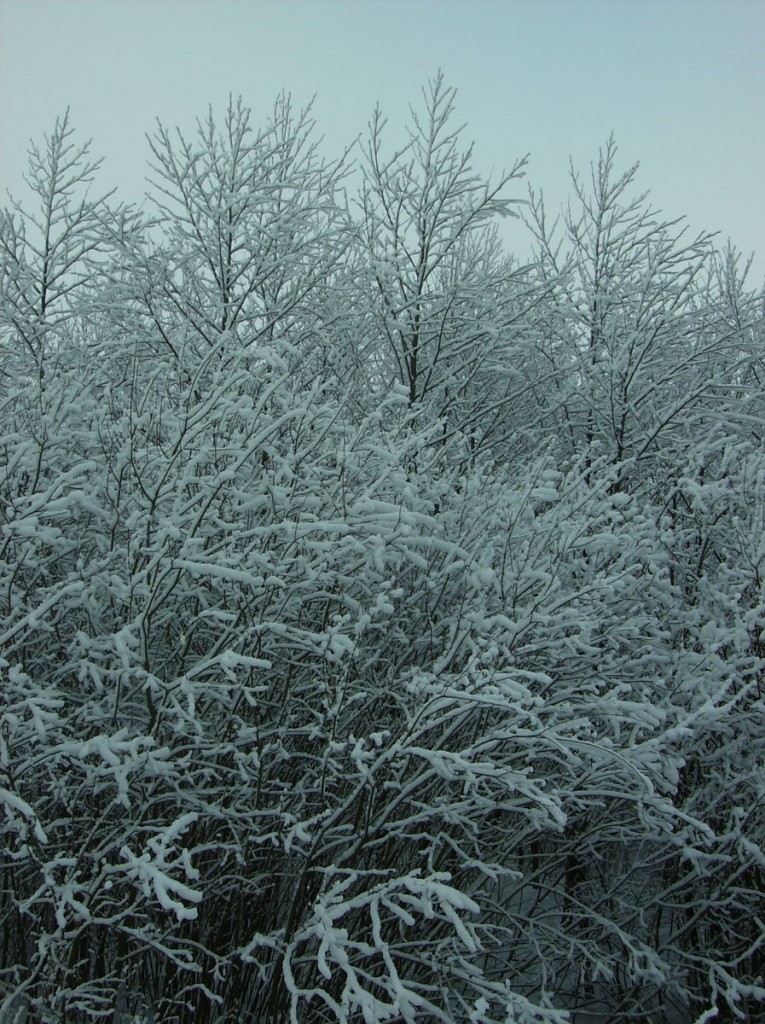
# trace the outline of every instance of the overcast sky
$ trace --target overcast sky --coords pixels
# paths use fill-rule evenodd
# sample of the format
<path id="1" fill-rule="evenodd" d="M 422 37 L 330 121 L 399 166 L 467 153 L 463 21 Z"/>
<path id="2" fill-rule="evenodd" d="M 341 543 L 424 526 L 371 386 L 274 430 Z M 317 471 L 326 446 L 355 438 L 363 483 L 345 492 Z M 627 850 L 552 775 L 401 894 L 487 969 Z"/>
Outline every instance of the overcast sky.
<path id="1" fill-rule="evenodd" d="M 29 137 L 39 139 L 68 105 L 77 130 L 104 159 L 103 181 L 131 199 L 143 195 L 147 147 L 144 136 L 158 117 L 166 124 L 188 126 L 211 105 L 221 112 L 229 94 L 240 95 L 262 123 L 279 90 L 288 89 L 300 106 L 315 96 L 314 115 L 330 149 L 337 152 L 362 132 L 378 101 L 392 124 L 403 124 L 424 83 L 442 67 L 447 83 L 457 88 L 457 110 L 482 172 L 498 170 L 530 152 L 529 181 L 556 206 L 567 194 L 568 160 L 584 170 L 613 130 L 624 168 L 640 160 L 639 182 L 667 216 L 686 215 L 691 229 L 719 231 L 746 252 L 757 251 L 756 282 L 765 278 L 765 0 L 0 0 L 0 188 L 22 195 L 21 179 Z"/>

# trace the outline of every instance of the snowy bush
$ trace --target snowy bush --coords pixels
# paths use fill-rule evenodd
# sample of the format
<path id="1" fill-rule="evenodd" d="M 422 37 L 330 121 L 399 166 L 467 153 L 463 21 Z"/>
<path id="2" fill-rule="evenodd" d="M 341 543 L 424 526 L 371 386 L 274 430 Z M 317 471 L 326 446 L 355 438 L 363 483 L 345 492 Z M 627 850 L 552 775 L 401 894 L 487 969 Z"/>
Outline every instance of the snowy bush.
<path id="1" fill-rule="evenodd" d="M 763 974 L 765 549 L 761 310 L 731 253 L 717 254 L 706 237 L 689 244 L 630 194 L 635 170 L 618 177 L 611 143 L 593 170 L 594 200 L 578 178 L 563 245 L 548 231 L 538 196 L 526 208 L 540 248 L 535 266 L 520 269 L 502 255 L 490 223 L 507 212 L 520 162 L 495 186 L 480 181 L 451 126 L 453 93 L 434 81 L 404 151 L 383 157 L 381 114 L 372 120 L 359 205 L 345 202 L 345 164 L 321 161 L 309 119 L 282 96 L 262 131 L 241 104 L 230 104 L 220 132 L 210 116 L 191 138 L 159 128 L 151 141 L 156 207 L 143 215 L 90 193 L 96 169 L 63 120 L 31 159 L 32 206 L 2 213 L 0 520 L 0 1021 L 206 1022 L 553 1024 L 600 1012 L 607 1020 L 746 1019 L 761 1007 Z"/>

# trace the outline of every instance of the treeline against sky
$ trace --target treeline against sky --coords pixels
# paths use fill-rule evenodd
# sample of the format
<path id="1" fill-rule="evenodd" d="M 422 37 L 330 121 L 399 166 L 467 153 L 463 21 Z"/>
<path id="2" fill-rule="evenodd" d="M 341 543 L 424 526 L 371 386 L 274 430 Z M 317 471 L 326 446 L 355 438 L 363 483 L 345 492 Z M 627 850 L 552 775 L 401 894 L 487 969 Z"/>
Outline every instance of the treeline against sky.
<path id="1" fill-rule="evenodd" d="M 655 212 L 610 139 L 583 175 L 572 174 L 570 206 L 556 221 L 524 180 L 524 160 L 492 183 L 478 176 L 454 113 L 454 94 L 439 77 L 424 90 L 403 149 L 389 148 L 383 114 L 375 113 L 359 149 L 332 163 L 319 154 L 312 119 L 282 96 L 261 128 L 240 102 L 186 134 L 159 126 L 151 137 L 151 199 L 139 210 L 98 193 L 98 168 L 65 117 L 30 155 L 27 196 L 3 210 L 0 222 L 0 1019 L 3 1023 L 414 1024 L 558 1024 L 566 1020 L 689 1022 L 752 1020 L 763 1011 L 765 839 L 765 340 L 763 295 L 748 288 L 741 259 Z M 535 257 L 523 264 L 502 248 L 496 224 L 509 215 L 532 234 Z"/>

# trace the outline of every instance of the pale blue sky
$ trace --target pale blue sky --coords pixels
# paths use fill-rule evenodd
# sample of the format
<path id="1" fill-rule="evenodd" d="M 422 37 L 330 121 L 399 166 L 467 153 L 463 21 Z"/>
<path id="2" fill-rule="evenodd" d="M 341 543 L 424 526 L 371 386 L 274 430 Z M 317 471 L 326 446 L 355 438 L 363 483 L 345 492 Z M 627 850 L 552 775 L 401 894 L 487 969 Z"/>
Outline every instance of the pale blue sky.
<path id="1" fill-rule="evenodd" d="M 568 157 L 584 170 L 613 129 L 624 167 L 640 160 L 639 183 L 668 216 L 687 215 L 691 229 L 718 230 L 745 251 L 757 250 L 757 282 L 765 270 L 765 0 L 237 0 L 0 0 L 0 187 L 18 193 L 29 136 L 39 139 L 68 104 L 80 135 L 93 138 L 95 152 L 105 157 L 103 180 L 131 199 L 142 195 L 147 149 L 144 136 L 155 120 L 187 126 L 211 104 L 221 111 L 230 93 L 240 94 L 261 121 L 283 87 L 302 105 L 316 95 L 314 114 L 331 150 L 338 151 L 361 132 L 378 100 L 394 126 L 403 123 L 423 84 L 440 68 L 457 91 L 457 114 L 476 146 L 476 163 L 483 172 L 511 164 L 516 157 L 530 151 L 529 179 L 555 206 L 566 196 Z"/>

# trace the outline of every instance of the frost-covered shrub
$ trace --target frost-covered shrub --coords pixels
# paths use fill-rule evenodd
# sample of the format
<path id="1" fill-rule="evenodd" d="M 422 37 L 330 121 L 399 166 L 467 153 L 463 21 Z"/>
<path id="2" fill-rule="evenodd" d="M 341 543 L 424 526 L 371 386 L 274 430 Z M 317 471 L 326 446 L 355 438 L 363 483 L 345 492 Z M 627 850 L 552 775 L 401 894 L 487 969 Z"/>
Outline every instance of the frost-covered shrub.
<path id="1" fill-rule="evenodd" d="M 1 343 L 10 371 L 0 391 L 0 858 L 0 1020 L 68 1021 L 446 1022 L 556 1022 L 581 1011 L 629 1020 L 757 1011 L 762 993 L 763 462 L 756 414 L 762 336 L 732 262 L 715 262 L 705 291 L 695 283 L 707 242 L 678 255 L 666 224 L 639 247 L 640 207 L 616 204 L 631 175 L 611 193 L 613 151 L 601 165 L 602 206 L 622 232 L 602 295 L 588 276 L 587 222 L 565 267 L 551 254 L 523 275 L 509 273 L 484 222 L 508 206 L 464 168 L 454 185 L 374 165 L 359 224 L 339 196 L 343 165 L 322 164 L 310 140 L 310 121 L 282 99 L 262 132 L 233 104 L 220 136 L 209 120 L 192 140 L 159 131 L 152 142 L 161 198 L 152 221 L 81 194 L 92 172 L 59 124 L 31 177 L 56 242 L 46 264 L 27 214 L 4 215 Z M 451 94 L 435 84 L 425 134 L 452 160 Z M 417 253 L 418 202 L 429 215 L 436 265 L 397 263 Z M 388 199 L 408 214 L 407 245 L 378 223 Z M 460 217 L 482 227 L 463 246 Z M 426 207 L 435 184 L 447 205 Z M 378 159 L 379 120 L 368 157 Z"/>

